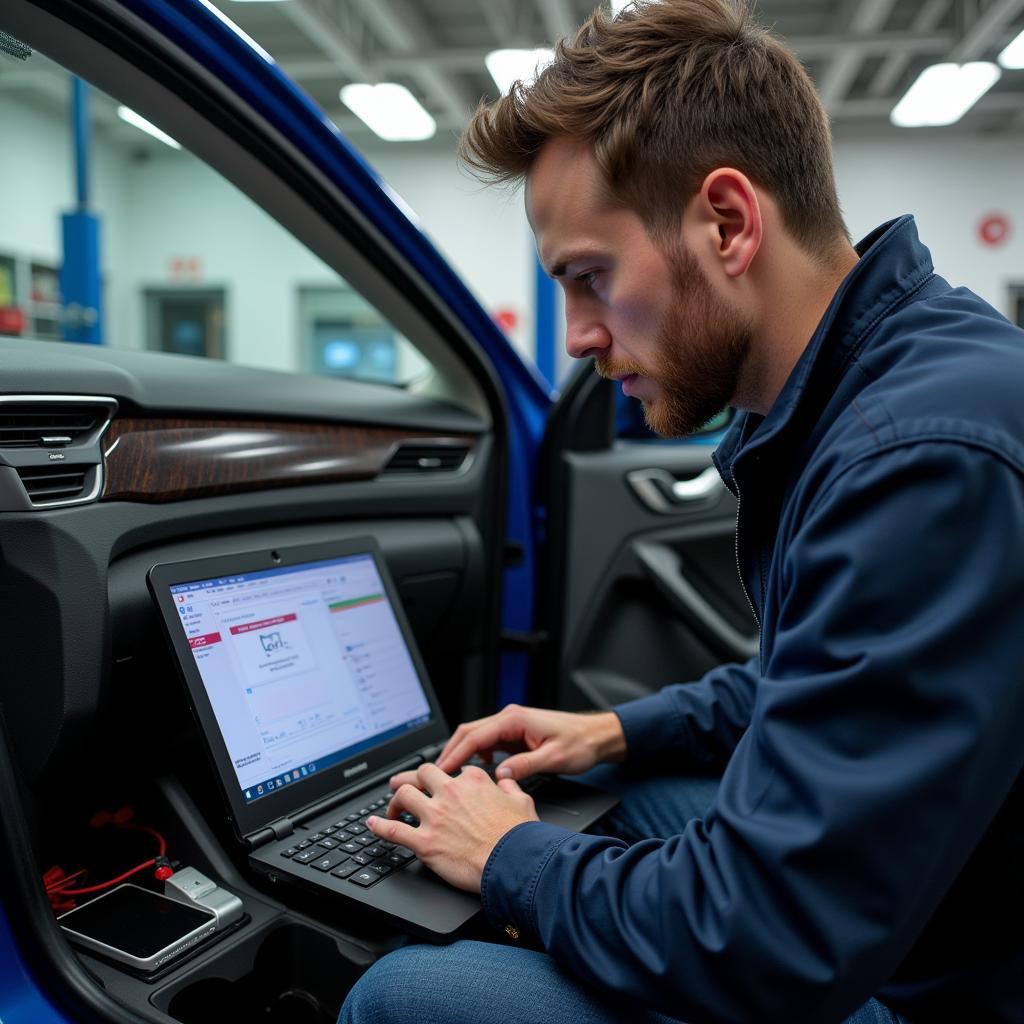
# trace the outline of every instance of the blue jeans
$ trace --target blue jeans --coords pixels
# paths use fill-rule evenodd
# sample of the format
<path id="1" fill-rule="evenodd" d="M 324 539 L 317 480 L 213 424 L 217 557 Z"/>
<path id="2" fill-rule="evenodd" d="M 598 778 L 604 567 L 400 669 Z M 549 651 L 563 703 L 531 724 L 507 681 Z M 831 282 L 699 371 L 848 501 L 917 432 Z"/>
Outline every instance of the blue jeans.
<path id="1" fill-rule="evenodd" d="M 410 945 L 388 954 L 371 967 L 355 985 L 342 1008 L 338 1024 L 530 1024 L 681 1024 L 677 1020 L 643 1008 L 632 999 L 619 998 L 578 981 L 545 953 L 496 943 L 463 940 L 447 946 Z M 718 784 L 716 779 L 633 777 L 626 767 L 600 766 L 580 779 L 619 794 L 623 801 L 595 830 L 630 841 L 678 834 L 690 818 L 703 817 L 713 801 Z M 907 1024 L 904 1020 L 873 999 L 849 1018 L 844 1024 Z"/>

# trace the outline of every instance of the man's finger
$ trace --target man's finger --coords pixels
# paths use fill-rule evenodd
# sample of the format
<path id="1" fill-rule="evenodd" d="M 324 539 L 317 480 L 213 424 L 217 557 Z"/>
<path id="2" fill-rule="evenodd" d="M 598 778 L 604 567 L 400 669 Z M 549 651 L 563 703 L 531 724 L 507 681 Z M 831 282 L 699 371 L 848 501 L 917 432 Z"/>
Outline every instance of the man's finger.
<path id="1" fill-rule="evenodd" d="M 420 788 L 419 780 L 415 770 L 409 770 L 398 773 L 389 780 L 389 784 L 392 790 L 396 790 L 402 786 L 407 784 Z"/>
<path id="2" fill-rule="evenodd" d="M 419 856 L 418 846 L 417 829 L 403 822 L 373 815 L 367 819 L 367 825 L 371 832 L 380 838 L 407 847 Z"/>
<path id="3" fill-rule="evenodd" d="M 480 725 L 496 716 L 489 716 L 482 719 L 460 724 L 456 729 L 445 745 L 437 760 L 439 762 L 447 756 L 450 750 L 460 743 L 466 734 Z"/>
<path id="4" fill-rule="evenodd" d="M 451 781 L 451 776 L 445 772 L 436 764 L 428 762 L 419 766 L 416 771 L 419 784 L 419 789 L 434 793 L 438 792 L 443 785 Z"/>
<path id="5" fill-rule="evenodd" d="M 451 772 L 462 765 L 479 750 L 492 747 L 500 731 L 500 724 L 493 720 L 483 720 L 472 729 L 467 731 L 457 742 L 450 742 L 442 752 L 436 762 L 443 770 Z"/>
<path id="6" fill-rule="evenodd" d="M 514 794 L 522 794 L 523 792 L 518 783 L 513 778 L 503 778 L 498 780 L 497 784 L 500 789 L 507 793 Z"/>
<path id="7" fill-rule="evenodd" d="M 523 726 L 521 721 L 507 716 L 494 716 L 491 720 L 487 720 L 476 729 L 470 732 L 445 755 L 438 759 L 437 763 L 444 771 L 451 772 L 466 763 L 472 756 L 480 751 L 492 751 L 496 749 L 504 749 L 502 741 L 513 741 L 521 745 L 523 736 Z"/>
<path id="8" fill-rule="evenodd" d="M 429 807 L 430 799 L 427 795 L 413 785 L 403 785 L 394 795 L 388 805 L 387 814 L 389 818 L 396 818 L 404 811 L 408 811 L 416 817 L 421 819 Z"/>
<path id="9" fill-rule="evenodd" d="M 501 780 L 523 779 L 536 773 L 539 769 L 537 751 L 514 754 L 503 760 L 496 770 L 496 777 Z"/>

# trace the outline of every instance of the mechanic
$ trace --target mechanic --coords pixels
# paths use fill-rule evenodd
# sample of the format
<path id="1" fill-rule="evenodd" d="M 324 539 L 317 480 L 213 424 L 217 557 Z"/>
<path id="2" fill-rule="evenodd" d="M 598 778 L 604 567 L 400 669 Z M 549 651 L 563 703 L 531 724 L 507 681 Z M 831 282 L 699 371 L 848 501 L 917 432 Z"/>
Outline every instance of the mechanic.
<path id="1" fill-rule="evenodd" d="M 852 247 L 837 202 L 827 117 L 806 73 L 792 54 L 729 0 L 641 0 L 614 19 L 597 11 L 536 81 L 479 110 L 463 139 L 463 158 L 491 179 L 526 182 L 526 204 L 542 261 L 566 292 L 567 348 L 643 402 L 648 423 L 664 436 L 684 436 L 729 403 L 742 411 L 714 458 L 738 504 L 737 553 L 742 578 L 760 623 L 760 654 L 607 712 L 581 715 L 518 707 L 460 726 L 436 762 L 396 777 L 388 816 L 370 820 L 375 834 L 407 846 L 451 884 L 480 893 L 488 919 L 520 944 L 462 941 L 443 948 L 412 945 L 385 956 L 357 983 L 340 1015 L 343 1022 L 638 1021 L 1024 1021 L 1024 413 L 1024 334 L 976 296 L 939 278 L 909 216 L 888 223 Z M 540 822 L 516 780 L 535 772 L 584 773 L 624 794 L 606 835 L 580 835 Z M 472 755 L 512 749 L 495 786 L 479 768 L 452 774 Z M 396 818 L 406 810 L 421 820 L 417 829 Z"/>

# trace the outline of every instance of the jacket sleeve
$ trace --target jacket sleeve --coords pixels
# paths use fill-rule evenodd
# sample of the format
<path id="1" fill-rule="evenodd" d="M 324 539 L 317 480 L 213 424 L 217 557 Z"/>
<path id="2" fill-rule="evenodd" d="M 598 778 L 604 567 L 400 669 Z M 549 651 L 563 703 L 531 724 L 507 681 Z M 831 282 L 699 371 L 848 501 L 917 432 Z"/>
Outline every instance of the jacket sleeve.
<path id="1" fill-rule="evenodd" d="M 758 678 L 758 658 L 754 657 L 744 664 L 727 664 L 715 667 L 696 683 L 670 685 L 653 695 L 613 707 L 623 725 L 629 764 L 664 766 L 670 759 L 683 766 L 714 768 L 724 766 L 750 722 Z"/>
<path id="2" fill-rule="evenodd" d="M 487 863 L 481 890 L 491 920 L 530 931 L 556 959 L 581 978 L 683 1019 L 711 1021 L 838 1021 L 879 989 L 900 963 L 996 813 L 1024 763 L 1024 688 L 1021 684 L 1020 639 L 1024 632 L 1024 481 L 998 454 L 961 443 L 921 442 L 872 455 L 848 466 L 808 510 L 779 567 L 784 597 L 772 618 L 777 627 L 749 726 L 725 772 L 716 804 L 705 819 L 688 823 L 679 836 L 627 846 L 613 838 L 573 834 L 545 823 L 525 823 L 506 833 Z"/>

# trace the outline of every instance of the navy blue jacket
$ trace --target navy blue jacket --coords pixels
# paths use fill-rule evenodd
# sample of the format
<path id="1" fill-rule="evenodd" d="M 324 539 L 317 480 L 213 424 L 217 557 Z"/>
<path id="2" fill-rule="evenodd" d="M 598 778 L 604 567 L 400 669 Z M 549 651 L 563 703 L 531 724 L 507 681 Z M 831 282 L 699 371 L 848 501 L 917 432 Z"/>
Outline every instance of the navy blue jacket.
<path id="1" fill-rule="evenodd" d="M 910 217 L 882 226 L 857 248 L 862 258 L 844 281 L 768 416 L 742 416 L 717 451 L 716 465 L 739 500 L 737 543 L 741 574 L 762 626 L 759 656 L 615 709 L 624 726 L 629 760 L 662 774 L 724 764 L 721 788 L 711 813 L 672 839 L 625 843 L 533 822 L 514 827 L 498 844 L 485 869 L 481 896 L 491 921 L 530 932 L 574 974 L 689 1022 L 839 1022 L 874 994 L 915 1021 L 1024 1021 L 1024 398 L 1024 335 L 979 298 L 938 278 Z"/>

